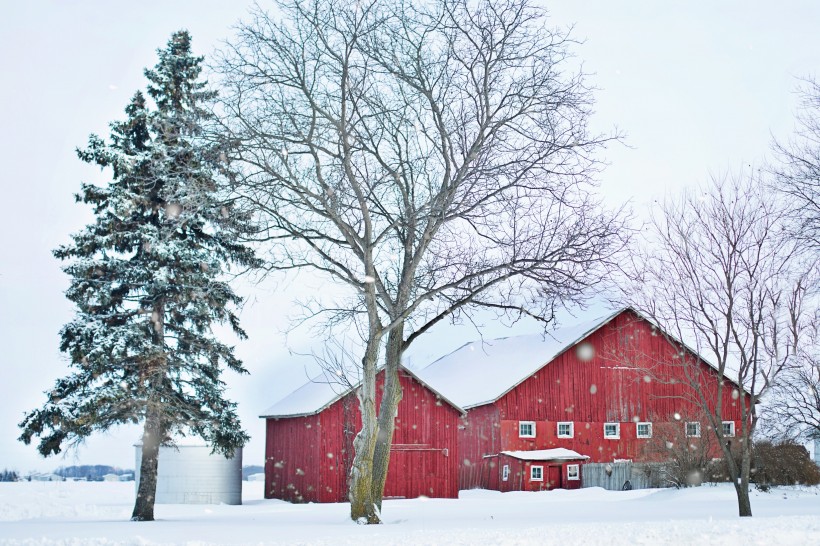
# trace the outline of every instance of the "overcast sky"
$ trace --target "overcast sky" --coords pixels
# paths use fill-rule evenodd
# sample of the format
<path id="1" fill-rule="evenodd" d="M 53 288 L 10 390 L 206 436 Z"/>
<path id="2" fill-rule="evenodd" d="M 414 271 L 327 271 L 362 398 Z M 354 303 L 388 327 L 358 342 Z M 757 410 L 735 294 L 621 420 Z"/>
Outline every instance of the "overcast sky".
<path id="1" fill-rule="evenodd" d="M 45 470 L 68 464 L 111 464 L 132 469 L 138 428 L 123 428 L 93 438 L 80 450 L 46 461 L 16 440 L 22 414 L 45 402 L 43 392 L 68 370 L 58 350 L 58 331 L 72 316 L 72 306 L 62 295 L 69 282 L 50 252 L 91 219 L 88 209 L 72 202 L 81 181 L 104 181 L 100 173 L 76 159 L 74 148 L 85 144 L 89 132 L 107 136 L 108 122 L 120 118 L 131 94 L 145 86 L 142 69 L 156 64 L 155 50 L 165 44 L 173 31 L 186 27 L 192 34 L 196 52 L 206 55 L 231 35 L 231 25 L 245 14 L 251 2 L 215 0 L 145 0 L 137 2 L 43 1 L 6 3 L 0 23 L 0 156 L 3 210 L 0 219 L 0 469 Z M 817 73 L 820 66 L 820 2 L 688 2 L 563 0 L 547 4 L 554 25 L 575 25 L 574 36 L 586 41 L 575 50 L 598 91 L 593 127 L 604 132 L 616 126 L 626 134 L 626 145 L 609 148 L 606 157 L 611 164 L 601 177 L 601 194 L 613 207 L 628 200 L 640 214 L 664 195 L 698 184 L 711 174 L 763 161 L 773 136 L 784 138 L 793 131 L 797 78 Z M 264 429 L 258 414 L 303 382 L 311 359 L 291 355 L 312 350 L 309 331 L 285 336 L 294 293 L 325 289 L 320 282 L 297 277 L 284 282 L 238 287 L 248 301 L 241 318 L 251 338 L 236 347 L 252 375 L 226 378 L 244 425 L 253 438 L 244 455 L 246 464 L 261 464 L 264 456 Z M 472 328 L 443 326 L 415 344 L 416 363 L 443 354 L 478 336 Z M 490 322 L 483 333 L 488 337 L 537 331 L 537 325 L 519 324 L 511 331 Z M 595 308 L 577 313 L 579 319 L 601 311 Z"/>

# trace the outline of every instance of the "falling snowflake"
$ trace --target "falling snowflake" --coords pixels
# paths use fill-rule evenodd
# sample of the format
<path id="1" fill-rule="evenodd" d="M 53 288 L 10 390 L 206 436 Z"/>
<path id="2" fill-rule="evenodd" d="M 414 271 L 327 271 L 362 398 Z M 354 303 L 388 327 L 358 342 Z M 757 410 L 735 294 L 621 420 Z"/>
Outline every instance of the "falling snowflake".
<path id="1" fill-rule="evenodd" d="M 170 203 L 165 206 L 165 210 L 167 217 L 173 219 L 178 217 L 182 212 L 182 206 L 178 204 L 174 203 Z"/>
<path id="2" fill-rule="evenodd" d="M 589 343 L 582 343 L 577 346 L 576 350 L 576 354 L 579 359 L 584 362 L 587 362 L 593 359 L 595 355 L 595 350 L 593 346 Z"/>

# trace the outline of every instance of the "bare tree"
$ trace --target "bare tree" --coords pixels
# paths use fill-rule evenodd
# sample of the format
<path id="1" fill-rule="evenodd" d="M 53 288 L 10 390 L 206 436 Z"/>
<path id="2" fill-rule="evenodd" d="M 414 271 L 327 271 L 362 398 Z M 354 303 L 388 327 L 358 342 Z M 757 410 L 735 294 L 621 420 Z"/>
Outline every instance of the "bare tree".
<path id="1" fill-rule="evenodd" d="M 580 73 L 565 73 L 571 42 L 566 32 L 546 28 L 543 13 L 522 0 L 490 1 L 437 0 L 415 7 L 398 1 L 360 2 L 315 0 L 280 4 L 277 19 L 259 10 L 239 31 L 239 39 L 226 51 L 221 65 L 226 87 L 226 120 L 247 170 L 237 189 L 263 217 L 274 269 L 305 268 L 319 271 L 352 290 L 347 304 L 318 308 L 332 322 L 359 321 L 366 344 L 360 393 L 364 428 L 357 437 L 350 481 L 351 517 L 378 523 L 396 406 L 402 396 L 397 373 L 402 353 L 414 340 L 442 320 L 468 317 L 473 309 L 488 308 L 512 319 L 528 315 L 549 324 L 557 304 L 583 300 L 584 290 L 598 282 L 624 242 L 624 214 L 605 212 L 590 194 L 599 165 L 593 154 L 613 137 L 592 135 L 586 130 L 592 99 Z M 375 375 L 380 346 L 387 337 L 385 391 L 376 413 Z"/>
<path id="2" fill-rule="evenodd" d="M 775 175 L 773 185 L 776 190 L 785 194 L 790 204 L 790 214 L 796 221 L 793 227 L 793 235 L 807 245 L 813 248 L 814 252 L 820 251 L 820 83 L 808 78 L 799 92 L 802 99 L 802 107 L 797 117 L 798 129 L 794 137 L 787 142 L 775 142 L 773 147 L 778 160 L 772 169 Z"/>
<path id="3" fill-rule="evenodd" d="M 772 189 L 784 196 L 788 206 L 791 236 L 801 243 L 809 261 L 820 262 L 820 83 L 812 79 L 805 79 L 799 91 L 802 102 L 797 118 L 798 128 L 793 138 L 785 142 L 775 142 L 773 146 L 777 158 L 770 169 L 773 175 L 769 184 Z M 798 348 L 798 365 L 780 378 L 774 395 L 766 404 L 771 414 L 765 423 L 767 431 L 780 438 L 793 439 L 820 438 L 820 336 L 820 311 L 817 306 L 817 294 L 820 289 L 820 275 L 815 268 L 813 277 L 807 277 L 806 290 L 811 294 L 807 299 L 813 306 L 814 318 L 805 326 L 804 345 Z"/>
<path id="4" fill-rule="evenodd" d="M 767 414 L 762 421 L 768 434 L 778 439 L 791 441 L 820 439 L 820 310 L 815 307 L 813 320 L 807 324 L 803 336 L 804 342 L 798 347 L 796 364 L 779 377 L 772 394 L 765 402 Z M 819 288 L 816 279 L 813 284 L 815 289 Z"/>
<path id="5" fill-rule="evenodd" d="M 681 419 L 666 423 L 652 423 L 652 438 L 646 441 L 642 450 L 642 456 L 649 460 L 663 462 L 653 466 L 663 481 L 663 485 L 679 488 L 698 486 L 708 477 L 708 470 L 711 464 L 712 455 L 716 448 L 715 436 L 711 434 L 701 434 L 697 436 L 688 436 L 685 429 L 682 425 L 687 422 L 696 422 L 700 425 L 708 425 L 699 420 L 698 415 L 680 415 Z"/>
<path id="6" fill-rule="evenodd" d="M 752 516 L 748 489 L 752 456 L 752 438 L 758 422 L 757 405 L 783 371 L 793 365 L 806 315 L 805 311 L 806 279 L 797 243 L 784 237 L 785 212 L 756 176 L 748 173 L 722 179 L 714 179 L 700 192 L 688 192 L 678 199 L 667 200 L 652 222 L 645 246 L 636 252 L 636 265 L 631 273 L 627 297 L 630 303 L 670 334 L 670 340 L 680 348 L 677 365 L 686 367 L 687 399 L 699 406 L 717 438 L 737 494 L 740 516 Z M 741 425 L 734 441 L 740 452 L 739 465 L 734 459 L 722 425 L 726 399 L 740 405 Z M 717 380 L 705 376 L 711 375 L 689 351 L 689 347 L 715 366 Z M 726 389 L 732 389 L 731 397 L 727 397 Z"/>

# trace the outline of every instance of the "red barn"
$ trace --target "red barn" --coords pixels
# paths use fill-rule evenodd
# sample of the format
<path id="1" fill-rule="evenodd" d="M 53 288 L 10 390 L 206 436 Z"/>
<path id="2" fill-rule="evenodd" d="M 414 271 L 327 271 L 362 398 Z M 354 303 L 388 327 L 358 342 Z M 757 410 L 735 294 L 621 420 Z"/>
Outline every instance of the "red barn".
<path id="1" fill-rule="evenodd" d="M 266 411 L 262 416 L 266 421 L 265 497 L 297 502 L 342 502 L 348 499 L 347 480 L 353 459 L 353 439 L 361 427 L 361 414 L 354 390 L 324 381 L 314 381 L 308 383 Z M 458 476 L 459 454 L 457 431 L 463 411 L 408 370 L 402 369 L 399 376 L 404 395 L 399 405 L 384 496 L 388 498 L 412 498 L 422 496 L 452 498 L 458 497 Z M 382 390 L 383 372 L 377 378 L 377 389 Z"/>
<path id="2" fill-rule="evenodd" d="M 498 477 L 505 464 L 523 473 L 532 472 L 534 459 L 519 454 L 562 448 L 590 458 L 590 462 L 609 462 L 626 459 L 638 462 L 656 460 L 663 455 L 646 448 L 666 435 L 707 438 L 701 410 L 691 401 L 689 381 L 696 369 L 696 380 L 706 392 L 717 393 L 718 375 L 709 364 L 671 340 L 650 322 L 631 309 L 623 309 L 599 319 L 544 335 L 518 336 L 468 344 L 419 371 L 418 375 L 467 411 L 459 430 L 460 467 L 459 488 L 511 488 L 514 481 L 505 485 Z M 722 405 L 724 433 L 730 438 L 740 425 L 739 388 L 725 388 Z M 539 484 L 524 480 L 517 489 L 541 488 Z M 561 487 L 572 486 L 564 468 L 561 472 Z M 520 463 L 499 461 L 514 458 Z"/>

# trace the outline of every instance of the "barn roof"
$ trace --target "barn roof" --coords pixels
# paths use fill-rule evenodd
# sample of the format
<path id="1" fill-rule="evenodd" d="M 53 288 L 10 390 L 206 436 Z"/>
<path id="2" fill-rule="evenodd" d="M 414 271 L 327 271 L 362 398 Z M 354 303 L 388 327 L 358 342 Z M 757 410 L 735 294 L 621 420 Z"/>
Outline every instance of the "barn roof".
<path id="1" fill-rule="evenodd" d="M 311 379 L 300 387 L 264 411 L 260 417 L 291 417 L 311 415 L 319 412 L 349 392 L 350 388 L 341 384 L 328 379 L 323 376 L 319 376 Z"/>
<path id="2" fill-rule="evenodd" d="M 590 457 L 565 448 L 553 448 L 553 449 L 521 451 L 503 451 L 500 453 L 517 459 L 531 461 L 547 461 L 568 460 L 589 459 Z"/>
<path id="3" fill-rule="evenodd" d="M 263 418 L 286 418 L 307 416 L 317 414 L 357 388 L 361 382 L 357 382 L 352 387 L 325 376 L 319 376 L 312 379 L 270 407 L 259 416 Z M 408 374 L 458 411 L 464 415 L 465 411 L 403 365 L 400 370 Z"/>
<path id="4" fill-rule="evenodd" d="M 449 354 L 440 358 L 417 372 L 428 383 L 448 394 L 455 403 L 466 409 L 494 402 L 533 374 L 560 354 L 608 322 L 624 310 L 620 309 L 593 320 L 541 334 L 508 337 L 491 340 L 470 342 Z"/>
<path id="5" fill-rule="evenodd" d="M 543 333 L 470 342 L 414 372 L 402 365 L 402 370 L 432 391 L 441 399 L 462 413 L 467 409 L 495 402 L 561 354 L 627 310 L 659 328 L 656 323 L 631 307 L 624 307 L 592 320 Z M 324 376 L 319 376 L 311 380 L 266 410 L 260 417 L 282 418 L 315 415 L 360 386 L 358 380 L 352 388 Z M 715 366 L 689 346 L 672 336 L 668 336 L 706 364 L 716 370 Z M 737 381 L 725 374 L 724 378 L 740 388 Z"/>

